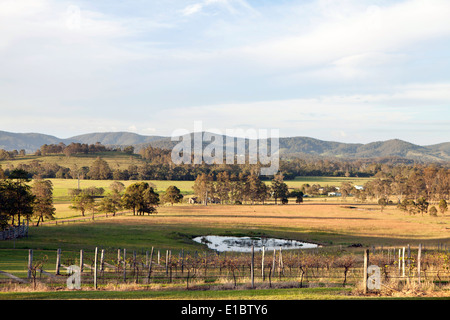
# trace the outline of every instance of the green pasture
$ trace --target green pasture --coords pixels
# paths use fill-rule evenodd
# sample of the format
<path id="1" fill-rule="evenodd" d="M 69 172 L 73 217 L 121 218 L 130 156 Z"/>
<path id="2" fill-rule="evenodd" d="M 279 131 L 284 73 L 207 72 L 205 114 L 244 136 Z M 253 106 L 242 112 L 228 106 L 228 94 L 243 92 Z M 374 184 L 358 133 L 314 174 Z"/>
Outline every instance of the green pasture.
<path id="1" fill-rule="evenodd" d="M 360 297 L 349 295 L 351 289 L 335 288 L 273 289 L 239 290 L 158 290 L 157 291 L 145 290 L 144 286 L 141 290 L 127 291 L 70 291 L 48 292 L 0 292 L 0 299 L 31 300 L 74 299 L 133 299 L 180 300 L 301 300 L 326 300 L 349 299 L 361 299 Z"/>
<path id="2" fill-rule="evenodd" d="M 56 209 L 56 219 L 65 219 L 79 217 L 80 213 L 69 208 L 70 202 L 69 190 L 78 188 L 101 187 L 105 189 L 105 194 L 110 193 L 110 185 L 115 181 L 111 180 L 102 180 L 66 179 L 47 179 L 52 182 L 53 186 L 54 205 Z M 364 178 L 327 177 L 298 177 L 294 180 L 285 181 L 288 187 L 293 189 L 297 188 L 301 188 L 303 184 L 320 184 L 321 186 L 332 185 L 338 186 L 344 182 L 350 182 L 355 184 L 363 184 L 370 179 Z M 153 180 L 148 180 L 147 182 L 154 186 L 158 193 L 162 193 L 170 186 L 174 185 L 179 188 L 184 196 L 191 196 L 195 193 L 193 192 L 194 181 Z M 350 201 L 339 198 L 329 198 L 325 196 L 318 198 L 305 198 L 304 202 L 318 201 L 322 202 L 324 201 L 343 202 Z M 120 180 L 126 187 L 137 182 L 136 180 Z M 274 202 L 269 200 L 268 203 Z M 34 183 L 31 180 L 30 184 Z M 270 181 L 265 182 L 270 184 Z"/>
<path id="3" fill-rule="evenodd" d="M 68 193 L 70 189 L 82 188 L 97 187 L 101 187 L 105 189 L 105 195 L 110 191 L 110 186 L 115 180 L 87 180 L 67 179 L 47 179 L 52 182 L 54 190 L 53 189 L 54 200 L 55 202 L 62 201 L 70 201 L 69 193 Z M 192 186 L 194 185 L 194 181 L 182 181 L 160 180 L 148 180 L 147 182 L 155 186 L 157 192 L 160 193 L 165 191 L 169 186 L 174 185 L 179 188 L 183 195 L 193 194 Z M 140 182 L 142 181 L 130 180 L 120 180 L 126 187 L 136 182 Z"/>
<path id="4" fill-rule="evenodd" d="M 315 184 L 319 185 L 323 187 L 328 186 L 340 186 L 343 182 L 348 182 L 354 185 L 363 185 L 373 178 L 348 177 L 334 177 L 312 176 L 298 176 L 293 180 L 289 180 L 285 181 L 288 186 L 292 188 L 300 188 L 304 184 L 314 185 Z"/>
<path id="5" fill-rule="evenodd" d="M 160 208 L 158 215 L 136 216 L 131 215 L 94 219 L 96 221 L 76 222 L 54 225 L 46 225 L 30 228 L 28 237 L 14 240 L 0 241 L 0 270 L 10 273 L 21 278 L 26 278 L 27 270 L 28 250 L 33 249 L 35 261 L 44 261 L 43 269 L 51 273 L 55 272 L 56 249 L 62 248 L 62 264 L 67 265 L 76 264 L 79 258 L 80 249 L 84 250 L 87 263 L 92 259 L 95 247 L 105 249 L 108 261 L 112 261 L 117 255 L 117 249 L 126 248 L 128 253 L 134 251 L 142 255 L 153 247 L 163 253 L 170 249 L 175 256 L 182 249 L 186 252 L 205 252 L 205 246 L 192 242 L 192 236 L 208 234 L 241 235 L 295 238 L 312 242 L 331 244 L 330 248 L 324 248 L 320 250 L 336 250 L 342 245 L 361 257 L 361 248 L 347 248 L 348 243 L 361 243 L 367 246 L 374 242 L 397 245 L 403 235 L 398 233 L 399 224 L 403 226 L 411 239 L 403 239 L 403 243 L 421 237 L 424 243 L 448 242 L 448 238 L 439 238 L 441 229 L 445 229 L 448 224 L 448 217 L 407 217 L 394 208 L 386 209 L 384 213 L 369 211 L 356 211 L 337 205 L 308 206 L 298 205 L 276 206 L 272 205 L 246 206 L 219 205 L 213 206 L 180 205 Z M 186 290 L 182 288 L 161 288 L 157 290 L 148 289 L 144 286 L 135 290 L 125 291 L 102 288 L 96 292 L 91 289 L 79 291 L 53 290 L 36 291 L 31 289 L 27 292 L 0 292 L 0 299 L 211 299 L 287 299 L 337 299 L 358 298 L 349 295 L 354 288 L 267 289 L 261 290 Z M 374 234 L 369 238 L 366 222 L 372 226 Z M 418 236 L 419 231 L 426 228 L 430 230 Z M 0 283 L 6 279 L 4 275 L 0 275 Z"/>
<path id="6" fill-rule="evenodd" d="M 32 155 L 18 156 L 11 160 L 1 160 L 0 165 L 5 169 L 12 165 L 16 167 L 18 165 L 22 163 L 25 164 L 29 164 L 35 161 L 43 163 L 57 164 L 64 167 L 71 168 L 76 166 L 80 168 L 84 166 L 88 167 L 99 157 L 108 162 L 108 164 L 112 170 L 117 169 L 127 169 L 129 165 L 136 165 L 144 163 L 140 156 L 141 155 L 134 154 L 132 155 L 121 152 L 106 152 L 102 153 L 96 153 L 95 155 L 89 154 L 79 154 L 68 156 L 61 154 L 56 154 L 41 156 Z"/>
<path id="7" fill-rule="evenodd" d="M 54 189 L 54 198 L 55 202 L 60 201 L 69 201 L 68 193 L 69 189 L 81 188 L 96 187 L 101 187 L 105 189 L 106 193 L 109 192 L 109 187 L 115 181 L 111 180 L 87 180 L 67 179 L 47 179 L 52 181 Z M 335 177 L 298 177 L 294 180 L 289 180 L 285 181 L 289 188 L 295 189 L 296 188 L 300 189 L 304 183 L 309 185 L 318 184 L 322 186 L 339 186 L 346 181 L 356 185 L 362 185 L 371 179 L 369 178 L 357 178 Z M 183 195 L 192 195 L 193 191 L 194 181 L 154 180 L 148 180 L 148 182 L 155 186 L 157 192 L 164 192 L 169 186 L 173 185 L 179 188 Z M 123 180 L 121 181 L 126 187 L 138 181 L 133 180 Z M 270 184 L 270 181 L 265 182 Z"/>

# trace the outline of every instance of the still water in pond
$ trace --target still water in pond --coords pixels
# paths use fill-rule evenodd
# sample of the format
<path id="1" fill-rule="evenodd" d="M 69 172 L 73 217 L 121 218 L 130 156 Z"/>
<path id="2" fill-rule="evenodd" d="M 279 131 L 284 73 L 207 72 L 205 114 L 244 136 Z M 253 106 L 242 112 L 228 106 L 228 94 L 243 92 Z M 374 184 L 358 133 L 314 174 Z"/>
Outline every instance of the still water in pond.
<path id="1" fill-rule="evenodd" d="M 200 236 L 193 239 L 195 242 L 204 244 L 208 246 L 208 248 L 221 252 L 227 251 L 242 252 L 251 252 L 252 245 L 254 245 L 254 250 L 257 251 L 262 250 L 263 246 L 266 250 L 281 249 L 298 249 L 315 248 L 319 245 L 292 240 L 278 239 L 272 238 L 242 237 L 220 236 L 208 235 L 210 236 Z"/>

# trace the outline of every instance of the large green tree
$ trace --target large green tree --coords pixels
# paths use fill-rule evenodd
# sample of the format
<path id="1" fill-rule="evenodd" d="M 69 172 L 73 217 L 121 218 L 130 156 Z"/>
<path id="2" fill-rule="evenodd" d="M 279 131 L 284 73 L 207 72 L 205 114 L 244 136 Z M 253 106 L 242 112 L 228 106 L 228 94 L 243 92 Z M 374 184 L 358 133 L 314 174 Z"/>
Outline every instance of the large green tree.
<path id="1" fill-rule="evenodd" d="M 162 201 L 166 203 L 171 203 L 172 206 L 174 203 L 178 203 L 182 201 L 183 197 L 183 196 L 181 193 L 180 189 L 175 186 L 169 186 L 166 190 L 162 197 Z"/>
<path id="2" fill-rule="evenodd" d="M 256 202 L 263 201 L 266 199 L 267 192 L 267 188 L 264 182 L 262 181 L 261 180 L 257 174 L 252 174 L 248 176 L 247 175 L 246 186 L 246 194 L 253 205 L 255 201 Z"/>
<path id="3" fill-rule="evenodd" d="M 429 203 L 428 202 L 425 197 L 420 197 L 416 202 L 416 206 L 418 210 L 422 215 L 423 217 L 423 214 L 428 212 Z"/>
<path id="4" fill-rule="evenodd" d="M 448 205 L 446 200 L 442 199 L 441 199 L 439 203 L 439 209 L 442 214 L 446 214 L 445 213 L 448 209 Z"/>
<path id="5" fill-rule="evenodd" d="M 200 200 L 200 201 L 206 205 L 209 199 L 213 197 L 215 193 L 215 189 L 212 176 L 211 176 L 204 173 L 199 175 L 198 175 L 194 183 L 193 189 L 195 194 Z"/>
<path id="6" fill-rule="evenodd" d="M 99 180 L 103 180 L 110 179 L 112 176 L 112 171 L 109 166 L 107 162 L 103 159 L 99 157 L 97 157 L 93 164 L 89 167 L 89 170 L 88 175 L 90 179 Z"/>
<path id="7" fill-rule="evenodd" d="M 32 192 L 35 197 L 34 207 L 33 205 L 34 216 L 38 217 L 37 226 L 39 226 L 40 221 L 44 222 L 44 218 L 50 220 L 54 219 L 54 215 L 56 210 L 53 204 L 53 183 L 49 180 L 41 180 L 39 179 L 34 181 L 32 188 Z"/>
<path id="8" fill-rule="evenodd" d="M 81 212 L 82 216 L 85 216 L 85 212 L 89 210 L 94 210 L 95 206 L 95 201 L 94 196 L 93 196 L 87 192 L 83 191 L 78 194 L 72 198 L 72 205 L 69 207 L 72 209 L 77 210 Z"/>
<path id="9" fill-rule="evenodd" d="M 277 175 L 276 174 L 272 180 L 271 191 L 272 189 L 272 195 L 275 200 L 275 204 L 277 204 L 277 200 L 280 199 L 286 199 L 288 195 L 288 187 L 286 183 L 284 183 L 283 177 L 282 173 Z"/>
<path id="10" fill-rule="evenodd" d="M 151 214 L 152 213 L 156 213 L 156 206 L 160 203 L 159 194 L 154 191 L 153 187 L 146 182 L 138 182 L 128 186 L 122 198 L 122 203 L 125 208 L 133 210 L 133 214 L 141 215 L 145 213 Z"/>
<path id="11" fill-rule="evenodd" d="M 29 219 L 33 213 L 33 206 L 35 198 L 31 191 L 31 187 L 23 182 L 8 179 L 0 181 L 0 214 L 3 216 L 1 220 L 3 225 L 8 224 L 14 225 L 17 221 L 18 226 L 21 222 L 21 217 Z M 8 223 L 4 222 L 8 220 Z"/>
<path id="12" fill-rule="evenodd" d="M 298 204 L 301 204 L 303 201 L 304 193 L 298 189 L 295 189 L 289 193 L 289 197 L 293 197 L 297 199 L 294 201 Z"/>

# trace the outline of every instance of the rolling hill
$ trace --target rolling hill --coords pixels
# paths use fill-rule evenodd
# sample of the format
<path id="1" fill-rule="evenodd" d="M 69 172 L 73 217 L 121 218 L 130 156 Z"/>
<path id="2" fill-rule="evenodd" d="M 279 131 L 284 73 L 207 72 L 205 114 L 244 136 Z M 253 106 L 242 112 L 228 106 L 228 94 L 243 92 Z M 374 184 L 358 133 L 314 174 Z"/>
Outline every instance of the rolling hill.
<path id="1" fill-rule="evenodd" d="M 450 161 L 450 142 L 426 146 L 421 146 L 397 139 L 374 142 L 366 144 L 348 143 L 325 141 L 308 137 L 299 137 L 284 137 L 279 139 L 280 154 L 285 157 L 292 157 L 309 155 L 323 157 L 354 158 L 361 158 L 365 159 L 372 158 L 394 157 L 419 161 Z M 49 135 L 37 133 L 15 133 L 0 131 L 0 149 L 11 150 L 19 150 L 23 149 L 28 153 L 33 153 L 44 144 L 54 144 L 63 143 L 67 145 L 72 142 L 90 144 L 100 143 L 109 146 L 122 147 L 132 145 L 138 150 L 149 145 L 165 149 L 170 149 L 179 142 L 171 141 L 171 137 L 157 136 L 146 136 L 128 132 L 111 132 L 91 133 L 64 139 Z"/>

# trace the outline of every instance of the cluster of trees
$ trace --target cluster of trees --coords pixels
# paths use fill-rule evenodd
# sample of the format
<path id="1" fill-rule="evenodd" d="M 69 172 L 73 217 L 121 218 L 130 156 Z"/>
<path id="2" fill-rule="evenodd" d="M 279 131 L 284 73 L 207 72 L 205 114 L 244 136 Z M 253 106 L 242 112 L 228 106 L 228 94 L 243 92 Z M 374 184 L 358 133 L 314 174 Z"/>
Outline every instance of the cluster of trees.
<path id="1" fill-rule="evenodd" d="M 408 170 L 404 170 L 397 168 L 388 172 L 381 172 L 376 175 L 374 179 L 365 184 L 364 191 L 356 195 L 379 199 L 384 198 L 388 199 L 392 197 L 396 197 L 399 204 L 404 199 L 412 199 L 415 201 L 422 197 L 429 201 L 438 201 L 441 199 L 449 199 L 450 193 L 450 169 L 431 165 L 429 166 L 418 166 Z"/>
<path id="2" fill-rule="evenodd" d="M 199 175 L 195 181 L 193 188 L 198 202 L 206 204 L 209 202 L 216 202 L 232 204 L 240 204 L 247 202 L 252 204 L 256 203 L 260 203 L 264 204 L 269 198 L 274 198 L 276 204 L 280 200 L 283 204 L 287 203 L 289 197 L 296 197 L 296 202 L 300 204 L 303 200 L 303 193 L 299 190 L 289 191 L 287 185 L 283 179 L 283 175 L 279 174 L 274 176 L 270 185 L 261 180 L 257 174 L 239 175 L 229 175 L 226 171 L 218 174 L 216 181 L 211 175 L 203 174 Z"/>
<path id="3" fill-rule="evenodd" d="M 364 184 L 363 188 L 356 188 L 356 186 L 348 182 L 343 183 L 339 186 L 330 186 L 310 185 L 306 184 L 302 186 L 300 190 L 306 194 L 311 195 L 327 194 L 329 192 L 339 192 L 342 197 L 353 196 L 359 201 L 364 202 L 368 200 L 375 200 L 380 205 L 382 209 L 389 204 L 397 204 L 400 209 L 411 214 L 421 213 L 422 215 L 428 212 L 432 215 L 437 215 L 440 211 L 443 215 L 447 210 L 447 203 L 450 197 L 450 171 L 448 168 L 431 165 L 426 166 L 422 165 L 411 168 L 399 166 L 378 172 L 373 179 Z"/>
<path id="4" fill-rule="evenodd" d="M 171 159 L 171 150 L 158 148 L 150 146 L 144 148 L 139 151 L 139 155 L 145 160 L 153 164 L 171 164 L 172 160 Z"/>
<path id="5" fill-rule="evenodd" d="M 152 214 L 157 212 L 157 207 L 161 202 L 174 204 L 182 201 L 183 197 L 180 190 L 174 186 L 169 186 L 162 197 L 156 192 L 154 186 L 147 182 L 137 182 L 130 185 L 126 188 L 123 183 L 116 181 L 110 185 L 111 192 L 104 196 L 104 189 L 94 187 L 83 189 L 74 189 L 70 191 L 73 196 L 71 208 L 80 211 L 83 217 L 87 211 L 92 213 L 94 219 L 94 212 L 101 212 L 110 213 L 114 216 L 118 212 L 124 209 L 132 210 L 134 215 Z M 100 201 L 96 201 L 99 197 Z"/>
<path id="6" fill-rule="evenodd" d="M 69 189 L 69 195 L 73 198 L 70 208 L 80 211 L 83 217 L 88 212 L 92 212 L 94 219 L 94 213 L 101 212 L 116 214 L 119 210 L 128 209 L 139 215 L 156 213 L 156 208 L 161 202 L 174 204 L 182 201 L 183 197 L 180 190 L 174 186 L 169 186 L 161 198 L 150 183 L 144 182 L 139 182 L 132 184 L 126 188 L 123 183 L 116 181 L 109 186 L 110 191 L 106 196 L 104 188 L 92 187 L 81 189 Z M 53 186 L 51 180 L 36 179 L 30 184 L 29 173 L 23 170 L 17 169 L 10 173 L 9 177 L 0 179 L 0 231 L 11 226 L 18 225 L 25 220 L 37 219 L 37 226 L 45 220 L 54 219 L 55 209 L 53 202 Z"/>
<path id="7" fill-rule="evenodd" d="M 126 168 L 111 168 L 106 161 L 100 158 L 96 159 L 91 166 L 81 167 L 74 166 L 70 168 L 53 163 L 44 162 L 37 160 L 26 163 L 20 164 L 15 168 L 11 165 L 6 168 L 5 174 L 14 169 L 22 169 L 28 171 L 35 178 L 58 178 L 73 179 L 79 177 L 83 179 L 122 180 L 185 180 L 193 181 L 201 174 L 209 175 L 215 180 L 225 171 L 231 176 L 248 175 L 259 172 L 261 165 L 239 164 L 185 164 L 175 165 L 171 159 L 171 150 L 158 148 L 150 146 L 139 151 L 140 160 L 132 163 Z M 449 164 L 434 165 L 418 164 L 408 162 L 367 159 L 351 160 L 304 157 L 306 158 L 280 159 L 280 172 L 287 181 L 299 176 L 370 177 L 388 175 L 395 177 L 400 171 L 404 177 L 413 172 L 421 171 L 425 168 L 432 167 L 449 171 Z M 77 143 L 72 143 L 66 147 L 63 143 L 56 145 L 43 145 L 37 153 L 44 154 L 54 153 L 79 154 L 93 154 L 108 151 L 118 151 L 118 149 L 110 149 L 98 143 L 89 145 Z M 15 156 L 12 152 L 4 152 L 0 152 L 0 161 L 2 155 L 8 159 Z M 130 154 L 134 152 L 134 147 L 125 147 L 122 151 Z M 263 176 L 259 179 L 270 180 L 274 177 Z"/>
<path id="8" fill-rule="evenodd" d="M 28 173 L 22 170 L 16 170 L 10 173 L 9 179 L 0 179 L 0 229 L 4 229 L 12 225 L 19 225 L 25 219 L 30 219 L 32 216 L 38 219 L 38 224 L 45 219 L 54 219 L 55 209 L 53 205 L 53 187 L 51 181 L 45 180 L 35 180 L 31 186 L 27 183 L 29 182 Z"/>
<path id="9" fill-rule="evenodd" d="M 9 165 L 5 170 L 0 166 L 0 176 L 2 175 L 8 177 L 11 171 L 16 170 L 22 170 L 28 172 L 30 178 L 37 179 L 51 178 L 66 179 L 83 179 L 106 180 L 118 178 L 114 180 L 130 180 L 128 179 L 120 179 L 118 175 L 111 169 L 109 165 L 104 159 L 97 157 L 89 167 L 86 166 L 80 167 L 76 165 L 70 168 L 61 166 L 55 163 L 51 163 L 34 160 L 28 163 L 24 163 L 20 164 L 15 168 Z"/>
<path id="10" fill-rule="evenodd" d="M 45 144 L 40 147 L 35 153 L 35 155 L 42 156 L 53 154 L 64 154 L 67 156 L 74 154 L 91 154 L 100 153 L 108 151 L 116 151 L 116 149 L 109 148 L 105 146 L 98 142 L 95 144 L 71 143 L 68 146 L 61 142 L 62 143 L 56 144 Z M 132 154 L 134 149 L 131 149 Z"/>
<path id="11" fill-rule="evenodd" d="M 15 150 L 11 151 L 7 151 L 3 149 L 0 149 L 0 160 L 10 160 L 14 159 L 17 155 L 25 155 L 25 150 L 23 149 L 19 151 Z"/>
<path id="12" fill-rule="evenodd" d="M 432 165 L 430 166 L 418 166 L 411 170 L 402 170 L 398 168 L 389 172 L 381 172 L 376 175 L 374 179 L 366 183 L 363 190 L 354 190 L 355 197 L 363 201 L 368 198 L 377 200 L 382 207 L 395 201 L 400 209 L 411 214 L 422 213 L 420 214 L 429 213 L 435 216 L 440 211 L 443 215 L 447 210 L 447 202 L 450 197 L 450 170 L 445 168 Z"/>
<path id="13" fill-rule="evenodd" d="M 441 199 L 438 204 L 438 209 L 434 205 L 430 207 L 430 203 L 423 197 L 416 200 L 410 199 L 404 199 L 401 203 L 397 204 L 399 209 L 406 212 L 410 214 L 410 215 L 420 213 L 423 215 L 424 213 L 428 213 L 433 216 L 437 216 L 439 210 L 443 216 L 448 209 L 448 204 L 445 199 Z M 380 203 L 382 206 L 384 203 L 384 199 Z"/>

